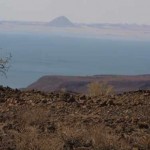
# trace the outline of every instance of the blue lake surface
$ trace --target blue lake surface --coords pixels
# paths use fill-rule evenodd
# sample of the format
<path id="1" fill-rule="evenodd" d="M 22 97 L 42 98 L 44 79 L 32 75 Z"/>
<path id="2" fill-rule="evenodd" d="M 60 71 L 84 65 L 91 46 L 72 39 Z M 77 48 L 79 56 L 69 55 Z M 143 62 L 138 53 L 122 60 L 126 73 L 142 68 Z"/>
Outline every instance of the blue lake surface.
<path id="1" fill-rule="evenodd" d="M 0 54 L 2 57 L 8 55 L 10 52 L 12 56 L 11 62 L 11 66 L 7 74 L 7 78 L 0 76 L 0 85 L 9 86 L 15 88 L 20 88 L 28 86 L 42 76 L 47 75 L 74 75 L 72 76 L 81 75 L 95 75 L 104 74 L 127 75 L 150 74 L 150 41 L 119 40 L 104 39 L 84 38 L 70 37 L 39 34 L 22 34 L 24 33 L 16 34 L 18 33 L 8 34 L 0 33 L 0 47 L 3 50 L 0 50 Z"/>

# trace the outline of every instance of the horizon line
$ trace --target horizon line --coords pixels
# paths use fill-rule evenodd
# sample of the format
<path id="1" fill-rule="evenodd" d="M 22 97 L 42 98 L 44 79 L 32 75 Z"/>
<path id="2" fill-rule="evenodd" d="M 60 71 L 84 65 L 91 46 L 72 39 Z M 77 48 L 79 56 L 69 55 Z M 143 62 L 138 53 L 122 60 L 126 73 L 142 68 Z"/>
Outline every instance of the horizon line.
<path id="1" fill-rule="evenodd" d="M 68 17 L 61 15 L 63 16 L 58 16 L 48 21 L 33 20 L 28 20 L 14 19 L 9 19 L 11 20 L 5 19 L 0 19 L 0 22 L 26 22 L 30 23 L 28 22 L 39 23 L 48 23 L 54 20 L 55 19 L 62 17 L 64 17 L 68 19 L 70 21 L 75 24 L 83 24 L 87 25 L 98 24 L 103 24 L 118 25 L 132 25 L 145 26 L 143 25 L 148 26 L 150 26 L 150 24 L 140 23 L 134 23 L 120 22 L 114 22 L 116 23 L 110 22 L 90 22 L 92 23 L 88 22 L 89 23 L 85 22 L 75 22 L 73 21 Z"/>

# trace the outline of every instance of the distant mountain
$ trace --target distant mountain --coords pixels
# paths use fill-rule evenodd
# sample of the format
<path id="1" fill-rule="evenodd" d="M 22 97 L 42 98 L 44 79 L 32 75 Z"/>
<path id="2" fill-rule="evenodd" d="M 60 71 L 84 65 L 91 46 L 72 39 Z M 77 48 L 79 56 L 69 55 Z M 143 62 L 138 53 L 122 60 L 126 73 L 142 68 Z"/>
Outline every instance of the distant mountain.
<path id="1" fill-rule="evenodd" d="M 60 27 L 73 27 L 76 25 L 72 23 L 69 19 L 64 16 L 59 16 L 61 17 L 58 17 L 54 19 L 48 23 L 49 26 Z"/>

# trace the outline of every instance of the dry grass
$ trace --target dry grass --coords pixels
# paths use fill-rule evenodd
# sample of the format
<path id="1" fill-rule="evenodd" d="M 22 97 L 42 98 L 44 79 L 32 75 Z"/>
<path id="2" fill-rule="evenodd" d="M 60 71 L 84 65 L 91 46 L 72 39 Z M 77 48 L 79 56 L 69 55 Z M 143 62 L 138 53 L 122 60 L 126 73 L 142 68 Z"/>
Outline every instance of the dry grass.
<path id="1" fill-rule="evenodd" d="M 143 136 L 137 137 L 139 136 L 137 136 L 133 138 L 135 144 L 133 145 L 136 147 L 140 148 L 142 150 L 150 150 L 150 135 L 147 135 Z"/>
<path id="2" fill-rule="evenodd" d="M 24 108 L 19 108 L 21 109 L 17 110 L 18 111 L 17 116 L 17 120 L 19 120 L 19 123 L 20 127 L 25 128 L 28 126 L 32 125 L 33 124 L 39 124 L 47 121 L 48 117 L 48 110 L 46 108 L 42 107 L 32 107 L 28 106 Z"/>
<path id="3" fill-rule="evenodd" d="M 88 148 L 92 148 L 92 142 L 90 137 L 89 134 L 88 130 L 87 130 L 85 126 L 85 128 L 69 127 L 64 127 L 61 129 L 61 133 L 60 131 L 61 135 L 60 136 L 63 141 L 64 144 L 63 147 L 64 150 L 71 150 L 77 148 L 87 147 Z"/>
<path id="4" fill-rule="evenodd" d="M 114 90 L 112 86 L 107 84 L 108 83 L 103 82 L 101 83 L 97 82 L 93 82 L 89 84 L 88 84 L 87 88 L 89 96 L 93 97 L 98 96 L 105 96 L 112 95 L 114 92 Z"/>
<path id="5" fill-rule="evenodd" d="M 18 111 L 18 116 L 17 120 L 19 120 L 19 126 L 20 128 L 19 132 L 12 132 L 14 136 L 16 146 L 16 150 L 60 150 L 62 146 L 62 142 L 63 143 L 59 138 L 55 137 L 54 136 L 44 132 L 39 132 L 38 126 L 42 124 L 42 125 L 46 123 L 49 118 L 47 109 L 39 107 L 27 107 L 26 109 L 22 109 Z"/>
<path id="6" fill-rule="evenodd" d="M 85 126 L 79 127 L 75 126 L 73 127 L 65 126 L 61 124 L 59 129 L 58 130 L 55 134 L 51 134 L 39 133 L 37 127 L 30 124 L 28 120 L 24 127 L 24 129 L 20 132 L 14 132 L 15 141 L 16 145 L 16 150 L 70 150 L 86 148 L 90 150 L 118 150 L 116 144 L 116 137 L 113 136 L 108 133 L 105 128 L 101 127 L 91 127 L 89 128 Z M 41 122 L 41 121 L 38 116 L 38 118 L 32 118 L 31 122 L 35 122 L 35 120 L 38 124 L 37 120 Z M 24 119 L 27 119 L 27 115 L 24 114 L 26 117 L 23 117 L 24 123 L 25 121 Z M 26 114 L 30 113 L 30 111 L 27 113 L 26 111 Z"/>
<path id="7" fill-rule="evenodd" d="M 19 122 L 20 128 L 19 132 L 16 131 L 12 132 L 12 133 L 14 137 L 16 148 L 16 150 L 77 150 L 86 148 L 86 150 L 130 150 L 131 148 L 129 145 L 128 140 L 120 140 L 118 136 L 113 134 L 111 130 L 110 130 L 104 126 L 84 126 L 66 126 L 62 123 L 57 124 L 57 131 L 53 133 L 44 132 L 39 132 L 39 126 L 37 125 L 44 124 L 45 126 L 45 122 L 50 119 L 48 114 L 48 110 L 40 107 L 30 107 L 25 109 L 24 113 L 20 111 L 19 110 L 17 121 L 19 118 L 20 124 Z M 139 138 L 134 138 L 135 142 L 133 143 L 137 143 L 137 145 L 133 145 L 134 148 L 139 147 L 144 150 L 149 150 L 150 146 L 150 139 L 147 135 L 147 137 Z"/>
<path id="8" fill-rule="evenodd" d="M 58 138 L 51 137 L 47 135 L 43 135 L 38 133 L 38 132 L 35 128 L 31 128 L 21 133 L 19 133 L 15 134 L 16 148 L 16 150 L 60 150 L 62 147 L 62 141 Z"/>
<path id="9" fill-rule="evenodd" d="M 111 133 L 109 133 L 109 129 L 105 129 L 107 128 L 103 126 L 95 126 L 90 129 L 90 133 L 93 144 L 93 149 L 96 150 L 129 150 L 130 148 L 126 142 L 124 141 L 119 141 L 119 138 Z"/>
<path id="10" fill-rule="evenodd" d="M 30 106 L 27 104 L 15 106 L 9 110 L 10 112 L 3 113 L 3 116 L 0 116 L 2 120 L 0 130 L 0 150 L 3 145 L 2 150 L 8 150 L 8 143 L 13 150 L 150 150 L 149 124 L 148 119 L 149 112 L 145 104 L 141 111 L 141 103 L 137 106 L 131 103 L 131 106 L 126 104 L 122 106 L 115 105 L 111 106 L 104 107 L 98 106 L 100 104 L 94 102 L 89 99 L 85 99 L 85 103 L 81 104 L 68 102 L 59 99 L 62 96 L 64 100 L 68 95 L 66 97 L 65 92 L 62 92 L 56 101 L 51 104 L 53 105 L 47 105 L 40 103 L 36 103 L 36 100 L 34 106 Z M 140 116 L 147 116 L 138 122 L 137 118 Z M 142 94 L 144 95 L 140 99 L 147 97 L 148 95 Z M 127 126 L 128 132 L 125 131 Z M 136 94 L 136 98 L 140 96 Z M 130 97 L 125 97 L 130 100 Z M 108 110 L 111 113 L 107 113 Z M 99 87 L 99 84 L 96 85 Z M 122 112 L 125 111 L 125 114 Z M 148 98 L 145 100 L 149 100 Z M 121 108 L 119 112 L 119 108 Z M 131 115 L 131 119 L 129 118 Z"/>

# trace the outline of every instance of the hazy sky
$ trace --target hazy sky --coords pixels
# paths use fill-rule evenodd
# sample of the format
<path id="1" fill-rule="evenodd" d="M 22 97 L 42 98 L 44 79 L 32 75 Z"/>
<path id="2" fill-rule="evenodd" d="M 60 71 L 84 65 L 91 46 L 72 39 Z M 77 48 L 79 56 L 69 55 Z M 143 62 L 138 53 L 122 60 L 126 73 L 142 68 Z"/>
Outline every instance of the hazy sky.
<path id="1" fill-rule="evenodd" d="M 63 16 L 61 15 L 68 17 L 71 21 L 76 22 L 80 22 L 91 23 L 95 22 L 99 23 L 103 22 L 110 23 L 131 23 L 146 24 L 150 24 L 150 0 L 0 0 L 0 20 L 23 20 L 44 21 L 48 21 L 58 16 Z"/>

